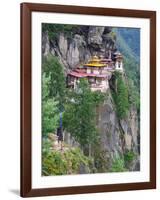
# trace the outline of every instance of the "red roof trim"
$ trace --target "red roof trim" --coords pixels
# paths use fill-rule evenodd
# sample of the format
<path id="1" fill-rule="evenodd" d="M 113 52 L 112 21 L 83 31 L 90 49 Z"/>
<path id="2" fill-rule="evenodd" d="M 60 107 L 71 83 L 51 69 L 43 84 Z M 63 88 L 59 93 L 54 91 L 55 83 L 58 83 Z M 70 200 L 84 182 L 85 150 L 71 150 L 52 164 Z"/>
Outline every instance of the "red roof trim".
<path id="1" fill-rule="evenodd" d="M 87 77 L 87 74 L 85 73 L 80 73 L 72 71 L 73 72 L 71 72 L 67 74 L 77 77 L 81 77 L 79 78 L 83 77 Z"/>
<path id="2" fill-rule="evenodd" d="M 104 78 L 108 77 L 108 75 L 98 74 L 93 74 L 89 73 L 91 74 L 77 72 L 76 71 L 72 71 L 69 73 L 67 74 L 73 76 L 80 78 L 85 77 L 95 77 Z"/>

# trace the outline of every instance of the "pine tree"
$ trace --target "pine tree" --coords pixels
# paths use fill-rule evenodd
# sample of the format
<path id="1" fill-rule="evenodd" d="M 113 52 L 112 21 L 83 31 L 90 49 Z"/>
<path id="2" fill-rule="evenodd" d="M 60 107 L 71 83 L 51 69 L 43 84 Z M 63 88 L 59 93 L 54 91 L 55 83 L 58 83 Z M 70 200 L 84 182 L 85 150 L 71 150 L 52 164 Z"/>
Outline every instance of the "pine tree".
<path id="1" fill-rule="evenodd" d="M 114 90 L 113 96 L 116 106 L 117 114 L 120 119 L 125 118 L 127 116 L 129 108 L 129 104 L 128 89 L 123 79 L 121 74 L 117 72 L 115 73 L 116 79 L 116 93 Z"/>
<path id="2" fill-rule="evenodd" d="M 67 131 L 71 133 L 74 137 L 80 144 L 82 148 L 82 149 L 86 149 L 89 150 L 89 145 L 93 144 L 97 137 L 97 131 L 95 125 L 95 106 L 96 108 L 95 96 L 91 91 L 88 84 L 87 80 L 83 79 L 82 79 L 77 86 L 77 87 L 76 91 L 71 91 L 69 101 L 65 108 L 64 117 L 63 122 L 64 120 L 64 126 Z"/>
<path id="3" fill-rule="evenodd" d="M 65 99 L 65 92 L 66 88 L 64 72 L 63 66 L 60 64 L 57 57 L 50 55 L 48 57 L 43 60 L 43 73 L 45 72 L 47 76 L 50 76 L 50 81 L 48 85 L 49 91 L 49 97 L 51 98 L 55 98 L 59 103 L 59 108 L 60 110 L 63 106 Z"/>
<path id="4" fill-rule="evenodd" d="M 42 130 L 43 136 L 45 136 L 50 132 L 54 132 L 56 130 L 58 123 L 59 118 L 58 101 L 55 100 L 55 98 L 50 98 L 49 95 L 49 89 L 48 85 L 50 84 L 50 76 L 48 77 L 47 78 L 45 72 L 42 77 Z"/>

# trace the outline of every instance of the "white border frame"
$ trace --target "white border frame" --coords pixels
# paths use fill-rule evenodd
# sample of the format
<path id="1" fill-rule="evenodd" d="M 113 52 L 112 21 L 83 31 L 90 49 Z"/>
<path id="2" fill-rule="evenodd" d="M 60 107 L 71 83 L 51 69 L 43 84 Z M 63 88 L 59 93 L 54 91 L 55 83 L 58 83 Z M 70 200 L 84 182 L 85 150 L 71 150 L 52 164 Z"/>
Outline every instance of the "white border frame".
<path id="1" fill-rule="evenodd" d="M 149 58 L 150 52 L 149 44 L 150 40 L 150 21 L 149 19 L 118 17 L 85 15 L 71 14 L 32 12 L 32 188 L 46 188 L 61 187 L 76 186 L 93 185 L 110 184 L 125 183 L 146 182 L 150 181 L 149 171 L 150 172 L 149 164 L 150 156 L 149 158 L 150 147 L 149 140 L 150 142 L 149 129 L 150 131 L 149 123 L 150 125 L 149 119 L 150 107 L 149 109 L 150 83 L 150 77 L 149 79 L 150 71 L 150 62 Z M 140 164 L 141 168 L 139 172 L 108 173 L 94 174 L 56 176 L 52 176 L 46 177 L 41 176 L 41 109 L 41 23 L 71 24 L 104 26 L 125 27 L 132 27 L 141 29 L 140 46 L 141 51 L 140 52 L 141 56 L 140 57 L 140 74 L 141 82 L 140 86 L 141 94 L 141 111 L 140 116 L 141 120 L 140 133 L 141 133 L 140 146 L 141 155 L 140 156 Z M 145 132 L 141 131 L 145 129 Z"/>

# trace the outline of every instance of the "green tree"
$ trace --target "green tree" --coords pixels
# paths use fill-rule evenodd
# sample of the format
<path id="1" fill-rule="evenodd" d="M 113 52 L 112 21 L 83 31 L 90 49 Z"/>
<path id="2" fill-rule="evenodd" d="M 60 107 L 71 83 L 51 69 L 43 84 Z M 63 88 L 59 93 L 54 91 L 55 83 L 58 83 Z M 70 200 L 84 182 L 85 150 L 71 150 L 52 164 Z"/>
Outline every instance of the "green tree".
<path id="1" fill-rule="evenodd" d="M 97 131 L 95 125 L 95 114 L 96 116 L 95 109 L 96 107 L 95 94 L 92 93 L 89 87 L 88 81 L 84 79 L 81 79 L 75 91 L 71 91 L 69 100 L 65 108 L 64 119 L 63 118 L 64 124 L 64 128 L 73 135 L 75 139 L 79 142 L 83 149 L 88 149 L 89 151 L 89 145 L 93 144 L 97 137 Z"/>
<path id="2" fill-rule="evenodd" d="M 116 90 L 111 94 L 113 94 L 113 98 L 115 102 L 116 106 L 117 114 L 120 119 L 125 118 L 127 116 L 129 108 L 128 90 L 128 89 L 122 77 L 123 75 L 121 73 L 117 72 L 115 73 L 116 81 Z"/>
<path id="3" fill-rule="evenodd" d="M 83 173 L 92 173 L 94 169 L 93 166 L 93 159 L 91 159 L 84 155 L 83 153 L 78 147 L 74 148 L 70 148 L 66 151 L 62 152 L 60 151 L 56 151 L 50 150 L 50 148 L 52 145 L 50 141 L 45 139 L 42 144 L 43 144 L 42 157 L 42 174 L 45 176 L 57 175 L 72 174 L 77 174 L 81 173 L 81 167 L 82 165 L 84 170 Z"/>
<path id="4" fill-rule="evenodd" d="M 48 77 L 47 78 L 45 72 L 42 77 L 42 132 L 44 137 L 45 135 L 46 137 L 47 133 L 55 131 L 58 123 L 59 117 L 58 111 L 59 113 L 58 106 L 58 100 L 57 102 L 54 98 L 50 98 L 49 95 L 49 90 L 48 86 L 50 83 L 50 76 Z"/>
<path id="5" fill-rule="evenodd" d="M 139 113 L 140 111 L 140 95 L 136 87 L 133 82 L 134 81 L 129 80 L 128 82 L 129 90 L 129 104 L 134 106 L 137 110 Z"/>
<path id="6" fill-rule="evenodd" d="M 42 32 L 45 33 L 43 32 L 48 32 L 49 38 L 50 40 L 54 40 L 57 39 L 60 33 L 64 33 L 66 36 L 71 37 L 72 35 L 72 34 L 77 27 L 77 25 L 57 24 L 53 24 L 46 23 L 42 24 Z"/>
<path id="7" fill-rule="evenodd" d="M 43 73 L 45 72 L 47 76 L 51 77 L 50 78 L 50 81 L 48 85 L 49 92 L 48 96 L 51 98 L 55 98 L 59 103 L 59 108 L 60 110 L 63 106 L 65 99 L 65 94 L 66 86 L 64 72 L 63 66 L 60 64 L 57 57 L 50 55 L 48 57 L 43 59 Z"/>
<path id="8" fill-rule="evenodd" d="M 111 169 L 111 172 L 124 172 L 128 170 L 125 168 L 125 164 L 124 159 L 118 156 L 119 157 L 116 157 L 113 161 Z"/>
<path id="9" fill-rule="evenodd" d="M 135 152 L 131 150 L 129 150 L 131 151 L 127 150 L 124 155 L 124 161 L 126 162 L 130 162 L 134 160 L 136 156 Z"/>
<path id="10" fill-rule="evenodd" d="M 133 58 L 129 57 L 126 57 L 125 55 L 124 60 L 124 65 L 126 74 L 128 78 L 128 79 L 132 81 L 134 86 L 135 86 L 137 91 L 140 92 L 140 76 L 139 67 L 139 63 L 136 62 Z"/>

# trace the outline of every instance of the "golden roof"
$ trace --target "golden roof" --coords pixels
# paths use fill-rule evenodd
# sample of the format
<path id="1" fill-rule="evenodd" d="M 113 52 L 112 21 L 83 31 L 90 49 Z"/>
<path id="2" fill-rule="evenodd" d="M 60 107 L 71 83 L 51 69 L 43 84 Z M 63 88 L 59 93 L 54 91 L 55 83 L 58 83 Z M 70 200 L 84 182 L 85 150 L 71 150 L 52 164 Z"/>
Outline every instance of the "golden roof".
<path id="1" fill-rule="evenodd" d="M 88 66 L 93 67 L 91 66 L 96 67 L 103 67 L 106 65 L 102 63 L 101 62 L 101 58 L 100 60 L 97 56 L 93 56 L 89 62 L 85 64 L 84 65 L 84 66 Z"/>

